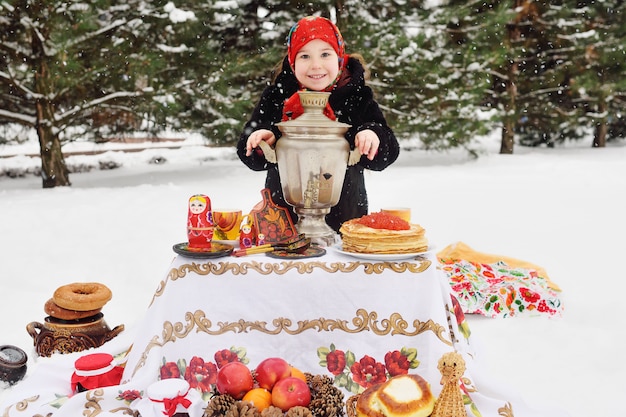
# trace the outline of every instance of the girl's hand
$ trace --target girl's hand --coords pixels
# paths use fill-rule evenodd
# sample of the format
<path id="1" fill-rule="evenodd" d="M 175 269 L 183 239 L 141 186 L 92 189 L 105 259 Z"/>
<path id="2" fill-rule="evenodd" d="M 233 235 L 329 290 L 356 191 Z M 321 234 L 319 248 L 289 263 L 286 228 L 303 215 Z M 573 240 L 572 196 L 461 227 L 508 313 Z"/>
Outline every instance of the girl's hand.
<path id="1" fill-rule="evenodd" d="M 373 160 L 377 153 L 380 144 L 380 140 L 376 133 L 368 128 L 357 133 L 355 137 L 355 147 L 359 149 L 359 150 L 362 155 L 366 155 L 369 160 Z"/>
<path id="2" fill-rule="evenodd" d="M 247 140 L 246 147 L 246 156 L 250 156 L 252 154 L 252 150 L 258 147 L 259 143 L 263 141 L 267 142 L 271 147 L 276 141 L 275 134 L 271 131 L 266 129 L 259 129 L 250 134 Z"/>

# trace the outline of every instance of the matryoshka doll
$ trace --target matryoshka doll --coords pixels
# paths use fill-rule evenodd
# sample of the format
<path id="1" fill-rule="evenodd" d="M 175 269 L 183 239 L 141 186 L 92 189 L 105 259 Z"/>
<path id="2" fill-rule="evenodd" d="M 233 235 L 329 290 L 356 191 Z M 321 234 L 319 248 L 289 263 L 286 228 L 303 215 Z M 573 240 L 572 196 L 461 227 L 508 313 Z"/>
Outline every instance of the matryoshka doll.
<path id="1" fill-rule="evenodd" d="M 188 249 L 210 249 L 214 228 L 214 223 L 212 218 L 211 203 L 209 197 L 203 194 L 197 194 L 190 197 L 188 205 L 188 218 L 187 225 Z"/>
<path id="2" fill-rule="evenodd" d="M 240 225 L 240 239 L 239 237 L 240 248 L 249 248 L 255 244 L 256 240 L 256 232 L 254 224 L 251 216 L 249 215 L 244 216 Z"/>

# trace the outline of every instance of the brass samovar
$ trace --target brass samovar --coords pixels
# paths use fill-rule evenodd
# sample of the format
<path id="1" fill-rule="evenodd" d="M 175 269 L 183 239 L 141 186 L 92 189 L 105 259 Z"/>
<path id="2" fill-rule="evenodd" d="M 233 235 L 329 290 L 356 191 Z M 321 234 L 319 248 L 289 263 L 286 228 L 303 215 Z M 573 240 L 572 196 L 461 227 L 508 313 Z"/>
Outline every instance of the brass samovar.
<path id="1" fill-rule="evenodd" d="M 324 115 L 323 111 L 326 106 L 330 92 L 320 92 L 300 91 L 299 94 L 304 113 L 298 118 L 276 124 L 283 134 L 273 150 L 264 140 L 259 144 L 269 162 L 277 163 L 285 201 L 293 207 L 298 216 L 296 228 L 299 233 L 303 233 L 313 242 L 323 246 L 330 246 L 338 242 L 338 234 L 325 222 L 325 217 L 338 202 L 340 197 L 347 166 L 356 163 L 361 158 L 358 150 L 350 151 L 350 146 L 344 136 L 351 125 L 332 120 Z"/>

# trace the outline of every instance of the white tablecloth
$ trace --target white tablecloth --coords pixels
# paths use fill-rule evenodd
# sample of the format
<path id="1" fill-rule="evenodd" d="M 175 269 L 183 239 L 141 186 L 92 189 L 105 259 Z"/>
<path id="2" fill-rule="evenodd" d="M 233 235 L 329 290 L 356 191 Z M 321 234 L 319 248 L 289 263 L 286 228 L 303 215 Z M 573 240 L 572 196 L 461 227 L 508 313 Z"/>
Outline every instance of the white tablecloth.
<path id="1" fill-rule="evenodd" d="M 219 360 L 235 354 L 252 368 L 266 357 L 283 357 L 302 371 L 332 376 L 348 397 L 363 390 L 369 380 L 388 377 L 400 367 L 410 364 L 409 373 L 418 373 L 428 381 L 435 397 L 441 390 L 437 361 L 445 352 L 456 350 L 463 354 L 467 364 L 464 382 L 469 396 L 468 416 L 538 416 L 533 412 L 524 414 L 524 405 L 515 406 L 513 398 L 496 393 L 488 382 L 474 379 L 473 355 L 468 341 L 459 329 L 445 276 L 439 271 L 433 254 L 392 262 L 356 259 L 329 248 L 324 257 L 297 260 L 272 259 L 262 254 L 239 258 L 194 259 L 178 256 L 156 290 L 152 303 L 132 334 L 123 334 L 95 351 L 109 352 L 126 361 L 122 385 L 71 395 L 69 383 L 74 361 L 81 354 L 57 355 L 40 365 L 35 373 L 16 387 L 0 409 L 4 416 L 66 416 L 95 415 L 101 411 L 121 414 L 133 410 L 148 386 L 163 375 L 188 377 L 207 401 Z M 335 359 L 343 354 L 347 364 L 341 369 L 334 369 Z"/>

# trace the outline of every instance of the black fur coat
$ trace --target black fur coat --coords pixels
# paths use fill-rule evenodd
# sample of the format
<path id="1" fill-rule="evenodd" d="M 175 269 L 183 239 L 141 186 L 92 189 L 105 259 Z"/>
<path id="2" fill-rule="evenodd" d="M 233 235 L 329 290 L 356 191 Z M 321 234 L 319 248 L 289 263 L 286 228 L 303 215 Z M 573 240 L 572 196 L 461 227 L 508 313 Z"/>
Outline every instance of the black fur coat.
<path id="1" fill-rule="evenodd" d="M 358 164 L 347 167 L 341 196 L 338 203 L 325 218 L 327 222 L 336 232 L 344 221 L 368 214 L 368 202 L 364 178 L 364 169 L 381 171 L 394 162 L 399 154 L 399 144 L 393 132 L 389 127 L 377 103 L 374 99 L 372 89 L 365 84 L 364 69 L 359 60 L 350 57 L 345 70 L 349 75 L 347 82 L 333 90 L 329 98 L 329 102 L 336 115 L 338 121 L 352 125 L 345 137 L 353 150 L 355 136 L 360 130 L 370 129 L 378 135 L 381 143 L 378 152 L 372 162 L 363 155 Z M 276 77 L 276 81 L 265 89 L 249 120 L 246 124 L 237 146 L 238 157 L 250 168 L 257 171 L 267 170 L 265 187 L 271 190 L 272 200 L 278 205 L 288 208 L 295 225 L 297 217 L 292 208 L 284 199 L 277 165 L 268 162 L 260 150 L 254 150 L 250 156 L 245 156 L 247 138 L 254 130 L 265 129 L 272 130 L 279 141 L 281 133 L 275 125 L 282 120 L 283 102 L 298 90 L 299 86 L 286 58 L 281 73 Z"/>

